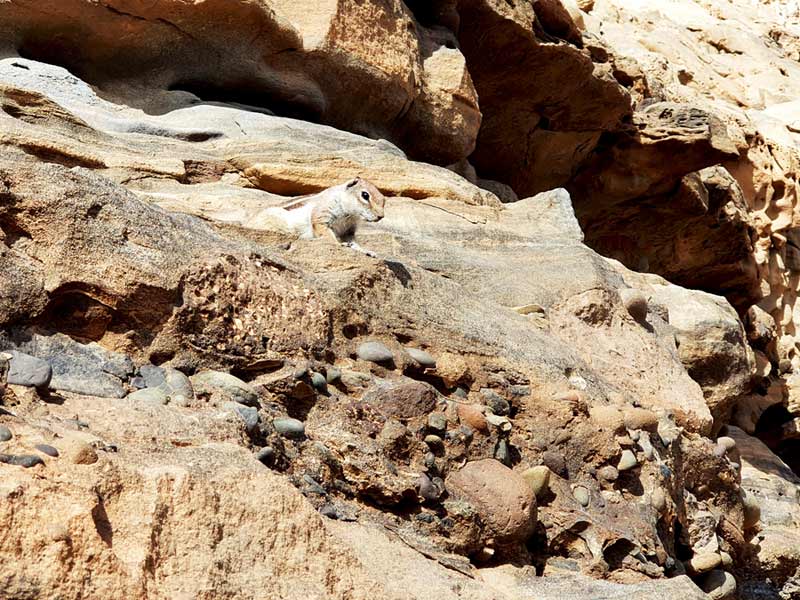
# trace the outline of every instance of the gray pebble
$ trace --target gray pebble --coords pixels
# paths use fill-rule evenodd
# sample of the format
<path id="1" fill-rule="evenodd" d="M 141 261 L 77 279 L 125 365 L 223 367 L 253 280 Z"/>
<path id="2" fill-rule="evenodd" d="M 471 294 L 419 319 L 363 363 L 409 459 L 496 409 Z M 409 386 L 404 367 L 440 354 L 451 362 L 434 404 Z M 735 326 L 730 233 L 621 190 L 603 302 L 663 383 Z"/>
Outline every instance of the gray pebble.
<path id="1" fill-rule="evenodd" d="M 54 457 L 59 457 L 59 451 L 54 447 L 50 445 L 46 444 L 38 444 L 33 447 L 41 452 L 49 456 Z"/>
<path id="2" fill-rule="evenodd" d="M 291 439 L 302 439 L 305 435 L 305 426 L 303 422 L 290 417 L 281 417 L 273 420 L 273 425 L 278 433 L 284 437 Z"/>
<path id="3" fill-rule="evenodd" d="M 39 457 L 34 455 L 14 455 L 0 454 L 0 463 L 4 463 L 12 465 L 19 466 L 26 468 L 30 468 L 40 464 L 45 465 L 44 461 Z"/>
<path id="4" fill-rule="evenodd" d="M 606 465 L 598 470 L 597 474 L 599 478 L 609 482 L 613 482 L 617 480 L 619 476 L 618 469 L 610 465 Z"/>
<path id="5" fill-rule="evenodd" d="M 327 391 L 327 381 L 325 376 L 320 373 L 316 372 L 312 372 L 311 379 L 312 386 L 318 391 L 323 393 Z"/>
<path id="6" fill-rule="evenodd" d="M 431 452 L 427 452 L 424 457 L 423 463 L 427 469 L 433 469 L 435 466 L 435 455 Z"/>
<path id="7" fill-rule="evenodd" d="M 9 384 L 40 388 L 46 388 L 50 383 L 52 376 L 52 369 L 49 363 L 33 356 L 12 350 L 8 352 L 11 356 L 7 378 Z"/>
<path id="8" fill-rule="evenodd" d="M 510 462 L 510 453 L 507 441 L 505 439 L 501 439 L 497 445 L 495 452 L 495 459 L 508 466 Z"/>
<path id="9" fill-rule="evenodd" d="M 365 342 L 359 345 L 357 351 L 357 355 L 359 359 L 376 363 L 380 363 L 392 361 L 394 357 L 390 349 L 381 342 L 373 341 L 369 342 Z"/>
<path id="10" fill-rule="evenodd" d="M 512 396 L 517 397 L 525 397 L 529 396 L 531 392 L 530 390 L 530 386 L 526 385 L 513 385 L 509 387 L 509 392 Z"/>
<path id="11" fill-rule="evenodd" d="M 165 368 L 165 380 L 162 388 L 172 401 L 179 402 L 187 402 L 193 400 L 194 396 L 193 387 L 189 379 L 185 374 L 178 370 L 173 368 Z"/>
<path id="12" fill-rule="evenodd" d="M 309 370 L 307 365 L 301 365 L 294 370 L 293 375 L 294 379 L 298 379 L 299 380 L 305 378 Z"/>
<path id="13" fill-rule="evenodd" d="M 257 429 L 260 418 L 257 408 L 247 406 L 234 402 L 227 402 L 222 406 L 227 410 L 236 414 L 244 423 L 245 429 L 249 434 L 253 434 Z"/>
<path id="14" fill-rule="evenodd" d="M 319 508 L 319 512 L 321 515 L 334 520 L 338 520 L 342 517 L 342 513 L 331 503 L 325 503 Z"/>
<path id="15" fill-rule="evenodd" d="M 435 435 L 428 435 L 424 438 L 424 442 L 432 449 L 437 450 L 443 448 L 443 440 L 439 436 Z"/>
<path id="16" fill-rule="evenodd" d="M 13 436 L 9 428 L 3 425 L 0 425 L 0 442 L 5 442 L 11 440 Z"/>
<path id="17" fill-rule="evenodd" d="M 467 399 L 468 397 L 468 393 L 466 389 L 460 387 L 458 388 L 457 388 L 453 394 L 458 397 L 462 399 Z"/>
<path id="18" fill-rule="evenodd" d="M 428 523 L 432 523 L 435 519 L 434 515 L 429 513 L 421 512 L 415 515 L 415 519 L 421 522 Z"/>
<path id="19" fill-rule="evenodd" d="M 341 371 L 338 368 L 331 367 L 326 370 L 326 382 L 329 384 L 334 384 L 340 380 L 342 375 Z"/>
<path id="20" fill-rule="evenodd" d="M 198 393 L 219 394 L 237 403 L 256 408 L 260 407 L 259 394 L 251 385 L 232 375 L 221 371 L 208 371 L 202 371 L 192 376 L 191 381 L 195 389 Z"/>
<path id="21" fill-rule="evenodd" d="M 169 400 L 165 392 L 159 387 L 153 388 L 150 387 L 138 390 L 128 395 L 127 399 L 134 402 L 157 406 L 166 405 Z"/>
<path id="22" fill-rule="evenodd" d="M 439 498 L 440 492 L 428 476 L 424 474 L 420 474 L 417 484 L 419 496 L 426 501 L 431 502 L 435 501 Z"/>
<path id="23" fill-rule="evenodd" d="M 428 368 L 434 368 L 436 365 L 436 360 L 432 355 L 425 351 L 417 348 L 405 347 L 405 349 L 409 356 L 421 366 Z"/>
<path id="24" fill-rule="evenodd" d="M 430 430 L 440 433 L 443 433 L 447 428 L 447 418 L 445 414 L 438 412 L 434 412 L 429 415 L 427 421 L 427 425 Z"/>
<path id="25" fill-rule="evenodd" d="M 132 378 L 130 382 L 132 386 L 138 389 L 143 389 L 147 387 L 147 386 L 146 382 L 144 378 L 140 376 L 135 376 L 137 377 Z"/>
<path id="26" fill-rule="evenodd" d="M 135 367 L 130 357 L 125 356 L 120 360 L 108 360 L 103 363 L 101 367 L 101 370 L 117 377 L 123 380 L 127 379 L 130 374 L 134 372 Z"/>
<path id="27" fill-rule="evenodd" d="M 311 493 L 323 496 L 327 495 L 326 490 L 314 479 L 310 475 L 306 474 L 303 477 L 303 481 L 305 485 L 303 492 L 306 493 Z"/>
<path id="28" fill-rule="evenodd" d="M 632 469 L 638 465 L 638 461 L 634 453 L 630 450 L 627 449 L 622 452 L 617 468 L 620 471 L 624 471 Z"/>

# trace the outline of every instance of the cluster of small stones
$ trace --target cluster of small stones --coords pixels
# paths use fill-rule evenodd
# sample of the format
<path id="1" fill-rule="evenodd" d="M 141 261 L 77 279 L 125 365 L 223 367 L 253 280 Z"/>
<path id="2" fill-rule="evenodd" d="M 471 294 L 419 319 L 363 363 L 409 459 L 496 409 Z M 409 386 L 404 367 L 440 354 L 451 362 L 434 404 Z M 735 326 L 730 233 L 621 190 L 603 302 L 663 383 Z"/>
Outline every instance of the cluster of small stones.
<path id="1" fill-rule="evenodd" d="M 427 533 L 438 534 L 451 551 L 469 555 L 474 560 L 490 560 L 499 553 L 522 552 L 537 523 L 536 503 L 546 507 L 553 499 L 553 478 L 566 481 L 575 503 L 584 509 L 618 492 L 622 474 L 639 470 L 644 463 L 655 461 L 665 478 L 671 478 L 671 470 L 658 456 L 682 437 L 682 431 L 669 419 L 636 407 L 586 406 L 581 391 L 573 389 L 554 395 L 553 399 L 585 413 L 603 429 L 618 432 L 620 448 L 615 462 L 586 470 L 592 479 L 570 481 L 563 454 L 551 449 L 541 452 L 539 463 L 527 466 L 510 440 L 514 427 L 515 399 L 529 396 L 530 388 L 521 384 L 473 389 L 463 388 L 438 369 L 436 358 L 423 349 L 408 347 L 393 350 L 380 341 L 370 340 L 357 345 L 349 360 L 337 365 L 306 361 L 286 361 L 270 373 L 248 382 L 222 371 L 202 370 L 189 375 L 168 366 L 140 365 L 125 384 L 130 389 L 125 401 L 140 405 L 174 405 L 181 408 L 216 407 L 239 419 L 253 446 L 254 458 L 267 467 L 286 473 L 326 518 L 355 519 L 359 499 L 364 507 L 405 502 L 408 518 Z M 306 431 L 305 415 L 323 397 L 351 409 L 361 433 L 380 443 L 383 467 L 366 471 L 366 481 L 350 481 L 338 455 Z M 736 586 L 731 555 L 717 536 L 683 562 L 668 558 L 665 566 L 669 575 L 688 574 L 713 598 L 727 598 Z M 0 354 L 0 383 L 46 389 L 52 374 L 46 361 L 16 352 Z M 29 455 L 0 454 L 0 463 L 32 468 L 59 457 L 59 449 L 40 442 Z M 725 435 L 718 438 L 712 454 L 737 466 L 736 441 Z M 648 500 L 659 515 L 667 514 L 673 501 L 660 485 L 654 488 Z M 758 524 L 759 510 L 752 498 L 743 497 L 746 530 Z M 74 463 L 90 464 L 98 459 L 94 448 L 88 445 L 71 454 Z M 645 318 L 641 297 L 625 298 L 632 315 Z M 405 483 L 389 481 L 399 470 L 416 473 Z M 0 424 L 0 443 L 8 443 L 14 436 L 9 428 Z M 440 382 L 439 391 L 427 382 L 435 380 Z"/>

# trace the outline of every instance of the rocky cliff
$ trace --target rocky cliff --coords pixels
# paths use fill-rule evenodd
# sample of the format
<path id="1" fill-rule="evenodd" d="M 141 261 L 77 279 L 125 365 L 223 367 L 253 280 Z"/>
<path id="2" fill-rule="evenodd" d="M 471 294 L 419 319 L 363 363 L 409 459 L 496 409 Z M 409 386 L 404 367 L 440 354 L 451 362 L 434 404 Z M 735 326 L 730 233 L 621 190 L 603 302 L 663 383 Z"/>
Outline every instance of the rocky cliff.
<path id="1" fill-rule="evenodd" d="M 800 13 L 796 2 L 731 0 L 323 0 L 63 0 L 52 3 L 0 0 L 0 597 L 9 599 L 426 598 L 795 598 L 800 594 L 800 313 L 795 313 L 800 271 Z M 358 176 L 370 180 L 388 197 L 383 220 L 361 226 L 357 239 L 375 258 L 324 239 L 303 240 L 271 226 L 267 209 Z"/>

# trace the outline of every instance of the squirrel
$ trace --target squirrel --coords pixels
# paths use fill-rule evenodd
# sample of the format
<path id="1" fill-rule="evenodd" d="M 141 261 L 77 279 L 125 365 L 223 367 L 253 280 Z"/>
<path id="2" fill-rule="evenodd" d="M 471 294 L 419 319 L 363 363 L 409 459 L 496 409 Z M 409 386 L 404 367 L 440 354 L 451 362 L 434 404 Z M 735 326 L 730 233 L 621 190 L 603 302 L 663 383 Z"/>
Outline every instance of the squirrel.
<path id="1" fill-rule="evenodd" d="M 311 239 L 328 235 L 338 243 L 376 258 L 376 254 L 363 248 L 355 242 L 354 238 L 360 220 L 376 222 L 384 217 L 385 197 L 373 184 L 364 179 L 358 177 L 346 183 L 328 188 L 316 194 L 295 198 L 280 206 L 268 208 L 254 218 L 249 225 L 256 227 L 273 216 L 282 226 L 299 235 L 299 239 Z"/>

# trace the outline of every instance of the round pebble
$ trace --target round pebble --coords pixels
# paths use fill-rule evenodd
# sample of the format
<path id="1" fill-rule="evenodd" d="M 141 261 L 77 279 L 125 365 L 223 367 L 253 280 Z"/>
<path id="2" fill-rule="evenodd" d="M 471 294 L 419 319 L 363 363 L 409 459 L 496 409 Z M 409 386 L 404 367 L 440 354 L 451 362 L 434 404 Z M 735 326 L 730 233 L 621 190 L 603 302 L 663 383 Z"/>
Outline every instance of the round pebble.
<path id="1" fill-rule="evenodd" d="M 533 491 L 537 498 L 545 494 L 549 489 L 549 484 L 551 472 L 547 466 L 543 465 L 540 465 L 526 470 L 522 474 L 522 476 L 527 482 Z"/>
<path id="2" fill-rule="evenodd" d="M 378 363 L 388 362 L 393 360 L 393 354 L 389 348 L 382 343 L 375 341 L 361 343 L 357 349 L 357 355 L 359 359 L 371 362 Z"/>
<path id="3" fill-rule="evenodd" d="M 610 465 L 608 465 L 599 469 L 597 473 L 598 478 L 608 482 L 613 482 L 617 480 L 619 476 L 618 469 Z"/>
<path id="4" fill-rule="evenodd" d="M 13 436 L 9 428 L 3 425 L 0 425 L 0 442 L 5 442 L 11 440 Z"/>
<path id="5" fill-rule="evenodd" d="M 436 365 L 436 361 L 434 357 L 426 351 L 417 348 L 407 347 L 404 349 L 410 357 L 421 366 L 427 368 L 434 368 Z"/>
<path id="6" fill-rule="evenodd" d="M 622 452 L 617 468 L 620 471 L 624 471 L 629 470 L 637 466 L 638 462 L 634 453 L 630 450 L 627 449 Z"/>
<path id="7" fill-rule="evenodd" d="M 327 382 L 326 377 L 321 374 L 317 372 L 312 372 L 311 379 L 312 386 L 318 391 L 323 393 L 327 391 Z"/>
<path id="8" fill-rule="evenodd" d="M 489 389 L 482 389 L 481 394 L 485 403 L 495 415 L 504 416 L 509 415 L 511 408 L 509 403 L 506 399 Z"/>
<path id="9" fill-rule="evenodd" d="M 735 598 L 737 586 L 735 578 L 730 573 L 720 570 L 714 570 L 707 574 L 703 580 L 701 587 L 708 596 L 710 600 L 726 600 Z"/>
<path id="10" fill-rule="evenodd" d="M 576 486 L 573 490 L 573 494 L 575 498 L 583 507 L 588 507 L 590 500 L 590 495 L 589 491 L 586 487 L 582 486 Z"/>
<path id="11" fill-rule="evenodd" d="M 305 435 L 305 426 L 303 422 L 293 418 L 287 417 L 275 418 L 272 423 L 278 433 L 284 437 L 291 439 L 302 439 Z"/>
<path id="12" fill-rule="evenodd" d="M 715 552 L 703 552 L 697 554 L 690 559 L 689 564 L 690 569 L 695 573 L 699 574 L 707 572 L 717 568 L 721 565 L 722 560 L 719 554 Z"/>
<path id="13" fill-rule="evenodd" d="M 38 444 L 34 445 L 35 449 L 51 457 L 59 457 L 59 451 L 54 447 L 50 445 L 46 444 Z"/>
<path id="14" fill-rule="evenodd" d="M 425 444 L 427 444 L 430 448 L 435 449 L 439 449 L 443 447 L 443 440 L 439 436 L 435 435 L 427 435 L 424 439 Z"/>
<path id="15" fill-rule="evenodd" d="M 0 454 L 0 462 L 12 465 L 19 466 L 26 468 L 30 468 L 40 464 L 45 465 L 44 461 L 39 456 L 33 455 L 14 455 Z"/>

